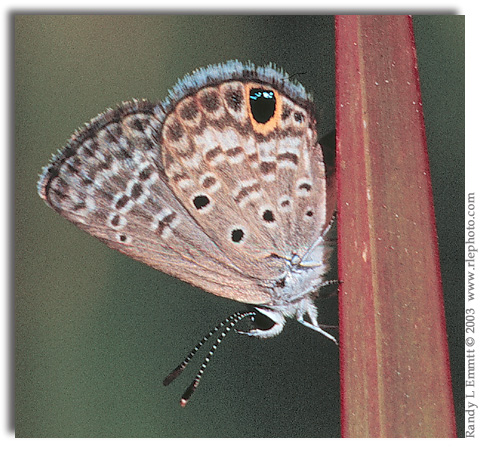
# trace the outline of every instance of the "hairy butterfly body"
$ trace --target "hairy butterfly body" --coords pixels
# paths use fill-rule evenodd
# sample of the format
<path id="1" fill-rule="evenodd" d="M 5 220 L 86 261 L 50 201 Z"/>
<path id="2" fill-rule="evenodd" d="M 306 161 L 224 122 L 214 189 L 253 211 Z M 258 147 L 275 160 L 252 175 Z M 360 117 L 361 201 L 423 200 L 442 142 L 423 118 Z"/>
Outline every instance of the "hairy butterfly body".
<path id="1" fill-rule="evenodd" d="M 132 101 L 101 114 L 73 136 L 67 145 L 44 170 L 37 189 L 46 203 L 70 221 L 113 248 L 155 268 L 214 294 L 250 304 L 273 322 L 268 329 L 255 328 L 241 333 L 264 338 L 280 333 L 287 317 L 292 317 L 335 341 L 333 337 L 319 326 L 313 297 L 320 287 L 332 283 L 325 279 L 331 247 L 326 239 L 333 211 L 333 201 L 327 197 L 327 184 L 321 147 L 317 142 L 316 123 L 312 100 L 302 86 L 289 80 L 287 75 L 271 66 L 261 67 L 233 61 L 201 69 L 177 84 L 163 103 Z M 222 332 L 182 402 L 186 402 L 196 386 L 211 355 L 227 332 L 239 321 L 255 311 L 238 312 L 215 328 L 192 352 L 183 364 L 166 379 L 167 384 L 180 373 L 196 351 L 213 333 Z"/>

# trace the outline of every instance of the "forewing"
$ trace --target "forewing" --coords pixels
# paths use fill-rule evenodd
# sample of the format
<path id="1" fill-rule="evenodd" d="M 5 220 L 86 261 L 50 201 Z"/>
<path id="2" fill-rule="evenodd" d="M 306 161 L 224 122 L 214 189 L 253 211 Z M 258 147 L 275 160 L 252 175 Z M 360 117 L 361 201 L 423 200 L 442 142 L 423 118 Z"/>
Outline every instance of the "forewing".
<path id="1" fill-rule="evenodd" d="M 161 106 L 143 101 L 126 103 L 117 109 L 102 114 L 73 136 L 68 144 L 44 171 L 39 184 L 39 193 L 46 203 L 77 226 L 103 241 L 110 247 L 166 273 L 217 295 L 249 303 L 263 303 L 269 300 L 270 294 L 260 280 L 246 277 L 219 246 L 205 232 L 179 201 L 168 185 L 162 164 L 161 133 L 164 116 Z"/>

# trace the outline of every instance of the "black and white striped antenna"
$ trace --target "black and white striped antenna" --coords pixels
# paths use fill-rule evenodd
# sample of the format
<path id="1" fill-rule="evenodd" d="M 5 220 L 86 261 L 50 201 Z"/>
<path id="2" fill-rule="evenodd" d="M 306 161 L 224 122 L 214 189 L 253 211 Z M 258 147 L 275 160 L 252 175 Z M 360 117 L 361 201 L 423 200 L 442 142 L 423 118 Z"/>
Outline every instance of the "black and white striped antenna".
<path id="1" fill-rule="evenodd" d="M 200 342 L 195 345 L 195 346 L 182 362 L 164 379 L 163 384 L 166 386 L 176 379 L 183 371 L 199 350 L 213 335 L 220 331 L 221 332 L 205 358 L 197 374 L 192 382 L 187 388 L 182 396 L 180 403 L 182 407 L 185 407 L 194 392 L 198 386 L 200 381 L 207 366 L 221 342 L 237 323 L 249 316 L 255 317 L 258 314 L 254 311 L 242 311 L 233 314 L 214 327 L 208 334 L 204 336 Z"/>

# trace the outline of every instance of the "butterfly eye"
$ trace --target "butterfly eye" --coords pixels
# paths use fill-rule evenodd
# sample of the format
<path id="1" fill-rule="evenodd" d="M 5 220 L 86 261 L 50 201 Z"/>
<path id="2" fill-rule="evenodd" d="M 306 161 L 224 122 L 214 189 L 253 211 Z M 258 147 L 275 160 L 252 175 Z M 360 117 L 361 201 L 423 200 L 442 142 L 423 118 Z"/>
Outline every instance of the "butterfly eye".
<path id="1" fill-rule="evenodd" d="M 256 122 L 264 124 L 268 122 L 274 115 L 276 106 L 276 101 L 275 94 L 272 90 L 268 90 L 256 88 L 250 90 L 250 107 L 252 115 Z"/>
<path id="2" fill-rule="evenodd" d="M 265 330 L 267 331 L 273 327 L 275 323 L 272 319 L 265 315 L 259 312 L 256 312 L 254 316 L 252 317 L 251 321 L 255 329 Z"/>

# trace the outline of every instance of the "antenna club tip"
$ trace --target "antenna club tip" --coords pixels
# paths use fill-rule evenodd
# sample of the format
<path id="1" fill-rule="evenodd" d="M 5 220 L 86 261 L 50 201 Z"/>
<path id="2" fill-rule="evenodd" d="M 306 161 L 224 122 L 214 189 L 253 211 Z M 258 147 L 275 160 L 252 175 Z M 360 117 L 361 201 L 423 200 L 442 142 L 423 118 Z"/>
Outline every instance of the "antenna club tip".
<path id="1" fill-rule="evenodd" d="M 181 364 L 166 377 L 163 382 L 163 385 L 166 386 L 168 385 L 180 375 L 185 368 L 186 364 L 184 361 L 182 364 Z"/>
<path id="2" fill-rule="evenodd" d="M 185 391 L 180 401 L 180 406 L 184 408 L 197 387 L 207 365 L 223 339 L 231 330 L 236 324 L 247 316 L 254 316 L 256 312 L 248 311 L 242 311 L 232 315 L 218 325 L 207 334 L 194 348 L 184 361 L 164 379 L 163 384 L 165 386 L 169 384 L 178 377 L 202 345 L 214 334 L 220 330 L 219 335 L 210 350 L 194 380 Z"/>

